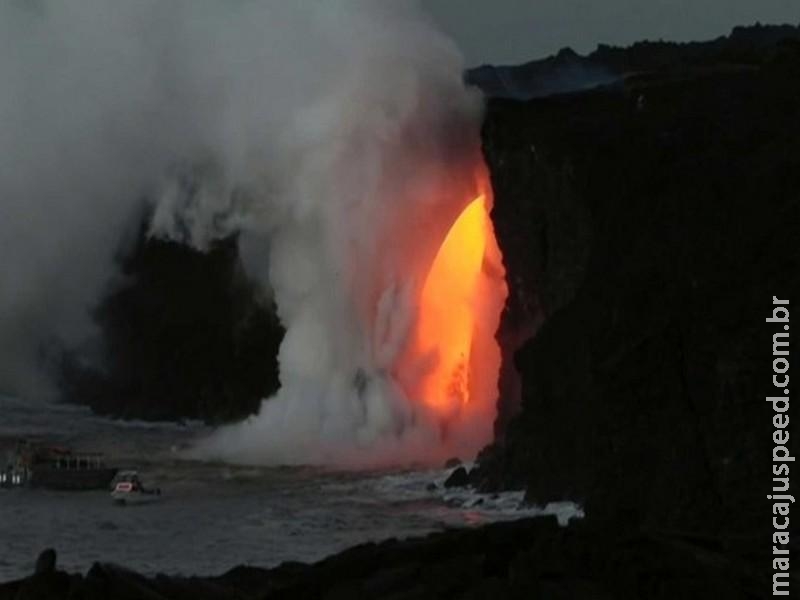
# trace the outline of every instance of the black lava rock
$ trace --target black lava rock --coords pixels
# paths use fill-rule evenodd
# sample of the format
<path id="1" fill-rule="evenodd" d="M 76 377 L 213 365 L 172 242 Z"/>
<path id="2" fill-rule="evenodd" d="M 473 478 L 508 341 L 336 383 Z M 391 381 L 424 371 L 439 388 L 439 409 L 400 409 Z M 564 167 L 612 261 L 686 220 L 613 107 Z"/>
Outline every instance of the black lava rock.
<path id="1" fill-rule="evenodd" d="M 263 295 L 244 275 L 235 238 L 219 241 L 205 253 L 174 242 L 146 238 L 144 228 L 138 243 L 121 264 L 127 282 L 112 291 L 95 310 L 94 316 L 102 335 L 103 358 L 90 360 L 75 354 L 65 354 L 61 367 L 61 388 L 66 399 L 89 405 L 96 413 L 125 418 L 160 420 L 198 419 L 215 423 L 241 419 L 258 410 L 262 399 L 273 394 L 278 389 L 277 354 L 284 331 L 276 316 L 274 303 Z"/>
<path id="2" fill-rule="evenodd" d="M 694 540 L 679 533 L 630 534 L 587 521 L 560 528 L 553 516 L 493 524 L 475 529 L 457 529 L 403 541 L 391 540 L 360 545 L 311 565 L 288 563 L 269 570 L 242 566 L 218 577 L 143 576 L 112 565 L 96 563 L 85 577 L 55 573 L 0 585 L 0 600 L 38 598 L 65 599 L 146 598 L 152 600 L 214 600 L 250 598 L 269 600 L 296 598 L 386 598 L 399 599 L 426 598 L 584 598 L 588 599 L 635 598 L 662 599 L 719 597 L 734 600 L 763 596 L 771 581 L 757 577 L 741 559 L 728 558 L 715 547 L 719 540 Z"/>
<path id="3" fill-rule="evenodd" d="M 54 572 L 56 567 L 57 555 L 55 549 L 49 548 L 40 553 L 36 561 L 35 568 L 35 574 L 45 574 Z"/>
<path id="4" fill-rule="evenodd" d="M 462 466 L 455 469 L 444 482 L 444 488 L 460 487 L 464 487 L 470 484 L 470 479 L 467 470 Z"/>

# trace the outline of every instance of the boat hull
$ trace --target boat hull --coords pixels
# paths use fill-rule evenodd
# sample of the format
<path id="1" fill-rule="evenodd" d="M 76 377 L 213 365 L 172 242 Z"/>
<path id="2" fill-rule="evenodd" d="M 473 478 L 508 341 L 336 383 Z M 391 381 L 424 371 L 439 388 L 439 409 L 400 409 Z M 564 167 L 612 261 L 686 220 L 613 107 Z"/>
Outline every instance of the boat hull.
<path id="1" fill-rule="evenodd" d="M 114 503 L 120 506 L 132 505 L 133 506 L 153 503 L 158 501 L 161 499 L 161 495 L 152 494 L 130 494 L 126 495 L 112 495 L 112 499 Z"/>
<path id="2" fill-rule="evenodd" d="M 60 490 L 69 490 L 73 491 L 80 490 L 108 489 L 117 472 L 117 468 L 81 469 L 62 469 L 45 467 L 32 469 L 27 483 L 32 487 Z"/>

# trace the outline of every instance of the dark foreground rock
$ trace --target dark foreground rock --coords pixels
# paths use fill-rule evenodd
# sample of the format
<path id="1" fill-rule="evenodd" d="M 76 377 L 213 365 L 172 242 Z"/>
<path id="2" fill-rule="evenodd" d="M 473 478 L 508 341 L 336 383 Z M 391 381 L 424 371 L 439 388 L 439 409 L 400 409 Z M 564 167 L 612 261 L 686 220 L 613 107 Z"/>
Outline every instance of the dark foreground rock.
<path id="1" fill-rule="evenodd" d="M 37 559 L 35 566 L 35 574 L 38 575 L 55 572 L 57 555 L 54 549 L 50 548 L 43 551 Z"/>
<path id="2" fill-rule="evenodd" d="M 762 597 L 771 585 L 742 559 L 721 553 L 719 540 L 694 538 L 664 531 L 633 531 L 599 528 L 587 522 L 560 529 L 553 517 L 489 525 L 479 529 L 449 531 L 402 542 L 392 540 L 377 544 L 364 544 L 312 565 L 289 563 L 269 570 L 241 567 L 215 578 L 145 577 L 113 565 L 95 564 L 84 577 L 55 572 L 0 586 L 0 600 L 46 598 L 186 600 L 241 598 L 285 599 L 420 598 L 502 598 L 591 599 L 642 598 L 664 599 L 717 597 L 731 599 Z"/>
<path id="3" fill-rule="evenodd" d="M 465 467 L 459 466 L 452 471 L 443 484 L 445 488 L 458 487 L 464 487 L 470 483 L 470 478 L 468 472 Z"/>

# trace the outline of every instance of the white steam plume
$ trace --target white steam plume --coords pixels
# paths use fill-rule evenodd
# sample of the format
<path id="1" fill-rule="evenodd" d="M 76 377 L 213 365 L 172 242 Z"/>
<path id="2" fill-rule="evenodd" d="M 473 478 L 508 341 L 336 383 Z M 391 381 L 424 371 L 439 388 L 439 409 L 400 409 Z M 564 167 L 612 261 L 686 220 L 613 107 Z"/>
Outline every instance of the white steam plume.
<path id="1" fill-rule="evenodd" d="M 0 100 L 4 157 L 0 163 L 0 239 L 4 255 L 0 277 L 0 352 L 30 361 L 33 345 L 53 335 L 75 342 L 88 332 L 87 311 L 110 276 L 111 258 L 143 194 L 158 189 L 151 234 L 205 247 L 212 239 L 238 230 L 249 274 L 273 291 L 287 333 L 279 354 L 282 390 L 245 423 L 221 430 L 196 452 L 242 462 L 271 463 L 341 462 L 355 464 L 432 458 L 433 454 L 473 452 L 490 436 L 492 418 L 470 423 L 443 448 L 437 427 L 408 395 L 395 371 L 414 317 L 410 299 L 447 228 L 474 191 L 473 171 L 478 163 L 479 99 L 463 88 L 459 53 L 411 1 L 230 2 L 148 1 L 110 5 L 104 2 L 10 4 L 0 8 L 0 73 L 7 89 Z M 0 383 L 20 387 L 22 366 L 3 360 Z M 189 171 L 199 187 L 189 196 L 178 179 Z M 14 350 L 21 339 L 30 347 L 25 354 Z"/>
<path id="2" fill-rule="evenodd" d="M 148 45 L 139 39 L 141 32 L 162 27 L 154 3 L 129 3 L 112 7 L 92 0 L 78 3 L 0 2 L 0 391 L 25 396 L 51 394 L 53 390 L 39 368 L 41 352 L 49 352 L 54 340 L 68 344 L 80 342 L 91 330 L 89 310 L 113 272 L 112 259 L 128 227 L 135 224 L 139 199 L 150 183 L 156 182 L 166 163 L 192 145 L 185 132 L 190 128 L 181 100 L 170 92 L 172 76 L 159 66 L 159 44 Z M 156 35 L 161 43 L 170 40 L 163 32 Z"/>

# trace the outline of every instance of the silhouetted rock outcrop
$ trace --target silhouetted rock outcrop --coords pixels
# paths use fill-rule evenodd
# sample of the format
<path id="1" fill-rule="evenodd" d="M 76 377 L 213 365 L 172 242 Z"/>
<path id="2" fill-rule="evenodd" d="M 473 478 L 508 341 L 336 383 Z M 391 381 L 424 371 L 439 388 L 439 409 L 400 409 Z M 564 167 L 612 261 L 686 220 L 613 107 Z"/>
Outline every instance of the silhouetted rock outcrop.
<path id="1" fill-rule="evenodd" d="M 94 314 L 103 339 L 101 357 L 88 362 L 74 356 L 66 357 L 62 371 L 62 387 L 68 399 L 89 405 L 95 412 L 127 418 L 160 419 L 194 418 L 214 422 L 243 418 L 258 409 L 261 399 L 272 394 L 278 388 L 277 353 L 284 331 L 277 318 L 271 299 L 263 298 L 242 271 L 235 237 L 217 242 L 205 253 L 181 244 L 144 237 L 144 230 L 135 249 L 123 260 L 122 269 L 126 280 L 104 299 Z"/>
<path id="2" fill-rule="evenodd" d="M 35 566 L 35 574 L 40 574 L 51 573 L 55 571 L 57 556 L 54 549 L 50 548 L 42 551 L 37 559 Z"/>
<path id="3" fill-rule="evenodd" d="M 459 466 L 452 471 L 443 484 L 445 488 L 458 487 L 463 487 L 469 484 L 470 480 L 468 472 L 463 466 Z"/>

